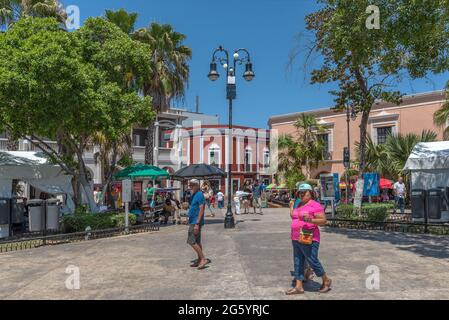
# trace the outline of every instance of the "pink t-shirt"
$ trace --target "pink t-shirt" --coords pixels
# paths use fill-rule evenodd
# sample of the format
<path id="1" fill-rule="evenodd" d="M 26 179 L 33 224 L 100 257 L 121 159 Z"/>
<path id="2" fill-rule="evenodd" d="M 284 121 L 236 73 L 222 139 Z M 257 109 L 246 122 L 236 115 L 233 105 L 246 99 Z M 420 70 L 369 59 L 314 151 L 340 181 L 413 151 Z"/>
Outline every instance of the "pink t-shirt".
<path id="1" fill-rule="evenodd" d="M 324 210 L 320 204 L 314 200 L 310 200 L 308 203 L 293 210 L 293 217 L 291 227 L 291 239 L 297 241 L 299 238 L 301 228 L 308 229 L 313 231 L 312 241 L 320 242 L 320 232 L 319 227 L 314 224 L 309 223 L 302 220 L 303 217 L 306 213 L 313 218 L 315 218 L 315 216 L 324 212 Z"/>

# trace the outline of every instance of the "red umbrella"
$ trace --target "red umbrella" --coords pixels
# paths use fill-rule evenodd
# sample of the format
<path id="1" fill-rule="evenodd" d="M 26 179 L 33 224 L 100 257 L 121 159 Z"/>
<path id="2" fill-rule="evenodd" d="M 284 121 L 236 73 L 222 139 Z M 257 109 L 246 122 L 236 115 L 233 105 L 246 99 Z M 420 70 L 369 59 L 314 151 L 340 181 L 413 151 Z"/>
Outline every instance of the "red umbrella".
<path id="1" fill-rule="evenodd" d="M 392 189 L 393 187 L 393 182 L 390 180 L 383 178 L 381 178 L 380 181 L 380 189 Z"/>

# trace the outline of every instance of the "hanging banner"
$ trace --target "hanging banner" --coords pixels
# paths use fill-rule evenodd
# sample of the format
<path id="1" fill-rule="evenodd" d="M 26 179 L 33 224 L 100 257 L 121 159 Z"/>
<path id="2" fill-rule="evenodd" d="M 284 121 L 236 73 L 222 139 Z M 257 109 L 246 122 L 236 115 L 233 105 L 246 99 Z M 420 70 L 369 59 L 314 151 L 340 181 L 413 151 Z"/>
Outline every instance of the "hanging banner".
<path id="1" fill-rule="evenodd" d="M 364 185 L 363 192 L 364 196 L 379 196 L 380 194 L 380 175 L 377 173 L 365 173 L 364 176 Z"/>

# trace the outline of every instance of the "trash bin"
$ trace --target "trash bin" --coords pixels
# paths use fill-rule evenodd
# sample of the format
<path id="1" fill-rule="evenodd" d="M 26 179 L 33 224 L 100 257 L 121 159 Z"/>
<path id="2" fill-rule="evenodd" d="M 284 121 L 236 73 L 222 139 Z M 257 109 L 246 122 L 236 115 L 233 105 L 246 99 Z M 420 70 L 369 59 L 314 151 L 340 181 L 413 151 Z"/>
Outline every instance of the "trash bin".
<path id="1" fill-rule="evenodd" d="M 442 190 L 440 189 L 429 189 L 427 192 L 426 202 L 428 217 L 428 219 L 435 220 L 440 220 L 442 216 L 442 207 L 443 197 Z"/>
<path id="2" fill-rule="evenodd" d="M 0 238 L 5 238 L 9 237 L 10 225 L 10 215 L 11 205 L 10 207 L 11 200 L 9 199 L 4 198 L 0 198 Z"/>
<path id="3" fill-rule="evenodd" d="M 59 230 L 59 224 L 60 208 L 58 205 L 58 199 L 50 199 L 46 201 L 47 205 L 47 210 L 46 212 L 47 216 L 46 220 L 47 226 L 47 230 Z"/>
<path id="4" fill-rule="evenodd" d="M 415 219 L 424 219 L 425 215 L 426 205 L 425 198 L 426 200 L 426 191 L 421 189 L 415 189 L 411 191 L 411 200 L 412 218 Z"/>
<path id="5" fill-rule="evenodd" d="M 43 231 L 44 227 L 44 212 L 43 200 L 35 199 L 36 200 L 32 200 L 28 201 L 29 215 L 29 231 L 32 232 L 36 232 Z"/>
<path id="6" fill-rule="evenodd" d="M 25 207 L 23 202 L 18 202 L 18 199 L 16 198 L 15 197 L 12 201 L 11 206 L 12 204 L 12 224 L 21 224 L 24 222 L 25 214 Z"/>

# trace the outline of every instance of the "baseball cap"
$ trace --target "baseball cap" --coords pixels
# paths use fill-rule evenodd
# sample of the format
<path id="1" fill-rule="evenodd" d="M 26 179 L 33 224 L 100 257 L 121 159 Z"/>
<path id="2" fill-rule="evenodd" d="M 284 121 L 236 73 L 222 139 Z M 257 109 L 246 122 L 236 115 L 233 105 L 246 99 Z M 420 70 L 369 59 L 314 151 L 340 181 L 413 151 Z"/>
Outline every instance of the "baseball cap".
<path id="1" fill-rule="evenodd" d="M 298 188 L 298 191 L 306 191 L 308 190 L 313 191 L 313 189 L 311 185 L 306 183 L 302 183 L 304 184 L 300 184 Z"/>
<path id="2" fill-rule="evenodd" d="M 191 179 L 190 181 L 189 179 L 189 185 L 199 185 L 200 184 L 199 180 L 195 179 Z"/>

